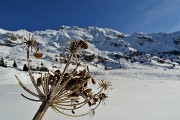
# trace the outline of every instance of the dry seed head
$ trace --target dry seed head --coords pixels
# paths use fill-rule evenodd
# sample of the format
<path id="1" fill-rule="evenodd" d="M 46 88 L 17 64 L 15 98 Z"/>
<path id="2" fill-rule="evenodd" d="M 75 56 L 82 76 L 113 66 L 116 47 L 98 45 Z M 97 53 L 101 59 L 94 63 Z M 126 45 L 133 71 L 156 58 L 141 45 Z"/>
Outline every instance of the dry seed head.
<path id="1" fill-rule="evenodd" d="M 44 102 L 48 102 L 49 106 L 50 107 L 55 111 L 59 113 L 70 116 L 76 116 L 74 117 L 88 115 L 86 114 L 90 113 L 93 115 L 95 114 L 95 110 L 99 105 L 102 102 L 107 98 L 107 94 L 101 92 L 104 90 L 104 91 L 112 88 L 109 88 L 112 86 L 110 82 L 102 79 L 99 85 L 101 89 L 95 94 L 91 88 L 87 84 L 89 80 L 94 84 L 96 84 L 96 81 L 91 75 L 88 67 L 82 71 L 81 72 L 78 68 L 81 64 L 79 60 L 79 48 L 86 49 L 88 48 L 88 44 L 82 40 L 73 40 L 70 42 L 70 46 L 69 48 L 70 52 L 69 56 L 68 61 L 62 73 L 61 73 L 59 69 L 52 73 L 48 72 L 47 74 L 44 74 L 35 81 L 33 76 L 31 72 L 32 72 L 30 68 L 29 72 L 30 78 L 35 88 L 37 93 L 35 93 L 25 87 L 19 79 L 17 78 L 21 87 L 31 94 L 39 99 L 39 101 Z M 32 36 L 31 38 L 30 35 L 28 39 L 24 38 L 26 45 L 26 50 L 29 51 L 29 48 L 34 48 L 36 53 L 33 54 L 37 58 L 41 58 L 42 54 L 38 51 L 39 49 L 35 47 L 36 38 Z M 79 115 L 75 115 L 75 110 L 78 109 L 82 107 L 87 104 L 90 106 L 91 110 L 90 112 L 86 113 Z M 67 71 L 69 64 L 73 63 L 72 62 L 74 56 L 76 59 L 76 66 L 73 71 L 69 72 Z M 63 111 L 65 111 L 69 110 L 73 113 L 71 114 L 67 114 Z M 28 63 L 30 64 L 29 60 L 28 58 Z M 29 54 L 28 51 L 27 54 Z"/>
<path id="2" fill-rule="evenodd" d="M 102 100 L 107 98 L 107 95 L 105 93 L 101 93 L 99 96 L 99 99 Z"/>
<path id="3" fill-rule="evenodd" d="M 95 77 L 94 79 L 93 76 L 91 80 L 93 84 L 97 84 L 96 83 Z"/>
<path id="4" fill-rule="evenodd" d="M 108 91 L 108 89 L 113 89 L 111 87 L 112 85 L 110 84 L 112 83 L 106 80 L 101 80 L 99 83 L 99 88 L 103 88 L 104 91 Z"/>
<path id="5" fill-rule="evenodd" d="M 88 93 L 92 91 L 92 89 L 90 88 L 87 89 L 82 92 Z"/>
<path id="6" fill-rule="evenodd" d="M 39 52 L 35 52 L 34 55 L 36 59 L 41 59 L 43 55 L 43 54 Z"/>
<path id="7" fill-rule="evenodd" d="M 36 46 L 37 44 L 36 40 L 37 42 L 37 38 L 33 36 L 30 36 L 30 33 L 28 38 L 25 38 L 24 36 L 24 42 L 23 42 L 25 45 L 24 49 L 26 50 L 30 48 L 31 48 L 31 50 L 34 48 L 36 52 L 37 50 Z"/>
<path id="8" fill-rule="evenodd" d="M 106 101 L 108 97 L 107 94 L 103 93 L 100 93 L 99 96 L 100 101 L 102 101 L 102 105 L 105 105 L 105 101 Z"/>
<path id="9" fill-rule="evenodd" d="M 70 52 L 74 53 L 78 53 L 78 49 L 80 48 L 87 49 L 88 48 L 88 44 L 83 40 L 71 40 L 70 43 L 70 47 L 69 48 Z"/>
<path id="10" fill-rule="evenodd" d="M 79 40 L 79 45 L 80 43 L 81 48 L 86 49 L 88 48 L 88 44 L 83 40 Z"/>
<path id="11" fill-rule="evenodd" d="M 86 72 L 86 69 L 84 69 L 84 70 L 79 72 L 77 75 L 80 76 L 85 76 Z"/>
<path id="12" fill-rule="evenodd" d="M 42 85 L 41 78 L 41 77 L 37 79 L 37 86 L 41 86 Z"/>
<path id="13" fill-rule="evenodd" d="M 69 42 L 71 43 L 70 44 L 69 49 L 71 53 L 78 53 L 78 49 L 80 46 L 79 47 L 79 42 L 77 40 L 73 40 Z"/>

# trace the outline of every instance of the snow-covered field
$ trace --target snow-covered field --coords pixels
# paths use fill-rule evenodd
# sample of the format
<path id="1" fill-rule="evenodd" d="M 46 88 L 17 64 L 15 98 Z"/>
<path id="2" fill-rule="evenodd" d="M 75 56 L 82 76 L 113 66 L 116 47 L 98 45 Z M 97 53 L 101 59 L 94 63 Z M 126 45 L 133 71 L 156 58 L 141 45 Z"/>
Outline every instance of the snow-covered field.
<path id="1" fill-rule="evenodd" d="M 33 87 L 28 77 L 27 72 L 22 71 L 23 66 L 26 62 L 26 53 L 23 49 L 25 45 L 22 44 L 24 36 L 27 40 L 29 35 L 34 35 L 37 39 L 38 47 L 43 54 L 43 58 L 40 60 L 36 60 L 33 55 L 34 53 L 30 53 L 30 57 L 32 68 L 42 67 L 40 66 L 46 67 L 50 70 L 55 69 L 63 69 L 65 65 L 63 61 L 67 59 L 66 47 L 69 40 L 74 39 L 84 39 L 88 44 L 88 49 L 81 54 L 86 55 L 82 58 L 90 60 L 85 64 L 89 66 L 90 70 L 97 80 L 106 79 L 112 82 L 113 90 L 109 90 L 109 97 L 107 102 L 106 100 L 106 106 L 102 106 L 97 109 L 94 117 L 87 116 L 80 118 L 70 118 L 66 116 L 57 114 L 50 109 L 49 108 L 44 120 L 70 120 L 79 119 L 84 120 L 88 119 L 99 120 L 180 120 L 180 62 L 180 32 L 168 33 L 158 33 L 148 34 L 140 32 L 130 35 L 111 29 L 94 27 L 80 28 L 76 26 L 62 26 L 57 30 L 50 30 L 29 32 L 25 30 L 11 31 L 0 29 L 0 59 L 4 58 L 4 62 L 7 64 L 7 68 L 0 67 L 0 120 L 31 120 L 39 107 L 40 103 L 29 101 L 20 95 L 22 93 L 27 96 L 31 97 L 29 94 L 25 93 L 19 85 L 15 77 L 16 74 L 29 89 Z M 13 61 L 17 61 L 17 69 L 13 68 Z M 111 68 L 115 70 L 105 70 L 105 68 Z M 39 75 L 37 70 L 35 76 Z M 62 64 L 58 65 L 60 61 Z"/>
<path id="2" fill-rule="evenodd" d="M 167 69 L 167 70 L 160 68 L 148 68 L 136 68 L 132 69 L 120 70 L 103 71 L 99 74 L 94 76 L 99 80 L 103 78 L 111 81 L 114 89 L 109 91 L 109 97 L 107 102 L 105 106 L 100 106 L 96 111 L 96 113 L 94 117 L 87 116 L 79 118 L 73 118 L 58 114 L 49 109 L 44 119 L 47 120 L 72 120 L 79 119 L 84 120 L 88 119 L 99 120 L 157 120 L 180 120 L 180 113 L 179 115 L 180 107 L 180 75 L 179 68 L 175 69 Z M 17 82 L 14 76 L 16 73 L 20 78 L 25 79 L 25 73 L 16 71 L 15 69 L 1 68 L 0 71 L 0 120 L 31 120 L 36 112 L 40 104 L 35 102 L 29 101 L 21 96 L 20 94 L 23 93 L 28 96 L 17 83 Z M 28 87 L 31 88 L 30 82 L 27 80 L 23 80 L 24 83 L 29 83 Z"/>

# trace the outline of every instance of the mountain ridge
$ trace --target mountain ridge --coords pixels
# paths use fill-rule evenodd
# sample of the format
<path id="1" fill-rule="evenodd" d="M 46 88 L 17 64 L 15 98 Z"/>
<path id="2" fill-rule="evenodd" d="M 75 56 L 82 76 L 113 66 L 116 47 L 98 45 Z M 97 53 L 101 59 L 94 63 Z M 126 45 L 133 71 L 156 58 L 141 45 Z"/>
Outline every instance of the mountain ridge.
<path id="1" fill-rule="evenodd" d="M 89 49 L 87 50 L 84 58 L 93 64 L 99 63 L 106 67 L 119 68 L 126 67 L 131 65 L 136 62 L 148 64 L 157 62 L 162 59 L 165 63 L 172 64 L 178 64 L 180 60 L 180 33 L 179 31 L 171 33 L 165 33 L 161 32 L 157 33 L 151 33 L 149 34 L 141 32 L 137 32 L 131 35 L 126 34 L 109 28 L 100 28 L 92 26 L 90 27 L 82 28 L 75 26 L 61 26 L 56 30 L 48 29 L 44 31 L 36 31 L 30 32 L 24 29 L 15 31 L 11 31 L 0 29 L 0 33 L 1 57 L 6 59 L 9 51 L 9 55 L 8 59 L 17 59 L 19 54 L 19 57 L 23 55 L 23 51 L 20 44 L 22 41 L 23 37 L 28 37 L 30 34 L 38 38 L 37 42 L 38 41 L 40 48 L 45 55 L 47 59 L 47 61 L 51 61 L 57 59 L 53 56 L 64 52 L 64 48 L 66 48 L 69 40 L 74 39 L 83 39 L 89 44 Z M 93 60 L 88 60 L 88 58 L 91 59 Z M 154 60 L 154 62 L 150 61 Z M 25 59 L 24 57 L 21 58 Z"/>

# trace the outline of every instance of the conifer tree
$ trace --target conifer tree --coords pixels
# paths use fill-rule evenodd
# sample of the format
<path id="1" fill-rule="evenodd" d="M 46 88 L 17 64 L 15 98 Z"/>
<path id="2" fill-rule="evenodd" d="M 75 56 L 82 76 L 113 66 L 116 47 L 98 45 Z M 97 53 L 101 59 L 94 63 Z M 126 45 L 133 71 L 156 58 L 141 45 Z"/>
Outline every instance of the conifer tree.
<path id="1" fill-rule="evenodd" d="M 14 59 L 13 67 L 16 68 L 17 68 L 17 65 Z"/>
<path id="2" fill-rule="evenodd" d="M 23 69 L 23 71 L 28 71 L 28 68 L 26 64 L 24 64 Z"/>
<path id="3" fill-rule="evenodd" d="M 43 68 L 43 63 L 41 61 L 41 65 Z"/>
<path id="4" fill-rule="evenodd" d="M 3 58 L 1 58 L 0 62 L 0 66 L 3 66 L 4 62 Z"/>
<path id="5" fill-rule="evenodd" d="M 1 58 L 0 62 L 0 66 L 5 67 L 7 67 L 7 64 L 5 63 L 3 58 Z"/>

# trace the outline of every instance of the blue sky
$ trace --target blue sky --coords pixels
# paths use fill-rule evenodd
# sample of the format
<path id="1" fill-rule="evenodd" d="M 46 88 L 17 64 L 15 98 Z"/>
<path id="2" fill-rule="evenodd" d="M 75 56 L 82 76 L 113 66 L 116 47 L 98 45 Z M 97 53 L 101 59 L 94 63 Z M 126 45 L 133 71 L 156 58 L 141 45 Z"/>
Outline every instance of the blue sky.
<path id="1" fill-rule="evenodd" d="M 30 31 L 50 29 L 56 29 L 62 25 L 77 26 L 84 27 L 88 26 L 107 27 L 126 33 L 131 34 L 135 32 L 140 32 L 142 31 L 147 33 L 162 32 L 172 32 L 180 30 L 180 0 L 0 0 L 0 28 L 11 30 L 25 29 Z"/>

